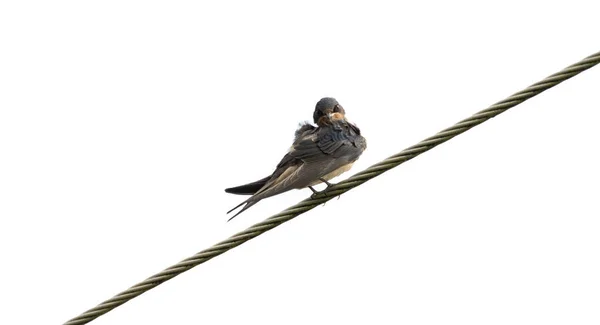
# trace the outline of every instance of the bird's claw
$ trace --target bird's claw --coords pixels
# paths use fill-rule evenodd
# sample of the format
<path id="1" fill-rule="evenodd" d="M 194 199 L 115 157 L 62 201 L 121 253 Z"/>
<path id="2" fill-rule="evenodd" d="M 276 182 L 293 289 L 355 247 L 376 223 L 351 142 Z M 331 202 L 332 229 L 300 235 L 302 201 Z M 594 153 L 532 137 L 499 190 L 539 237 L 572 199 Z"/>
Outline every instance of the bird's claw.
<path id="1" fill-rule="evenodd" d="M 326 192 L 325 194 L 325 191 L 320 191 L 322 192 L 315 192 L 311 195 L 311 199 L 315 199 L 319 198 L 326 197 L 328 196 Z"/>
<path id="2" fill-rule="evenodd" d="M 335 184 L 330 183 L 326 180 L 323 178 L 319 178 L 319 180 L 320 180 L 327 185 L 326 189 L 325 189 L 322 191 L 317 191 L 311 186 L 309 186 L 309 187 L 313 193 L 311 196 L 311 199 L 315 199 L 320 197 L 322 195 L 323 197 L 327 197 L 328 195 L 326 191 L 332 186 Z M 340 194 L 338 197 L 338 201 L 341 196 Z"/>

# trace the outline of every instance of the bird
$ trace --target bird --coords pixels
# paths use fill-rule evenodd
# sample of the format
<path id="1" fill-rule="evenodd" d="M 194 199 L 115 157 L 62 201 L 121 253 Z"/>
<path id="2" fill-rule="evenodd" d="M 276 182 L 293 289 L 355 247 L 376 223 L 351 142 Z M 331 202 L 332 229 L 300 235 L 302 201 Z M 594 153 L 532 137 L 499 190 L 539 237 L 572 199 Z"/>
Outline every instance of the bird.
<path id="1" fill-rule="evenodd" d="M 272 174 L 257 181 L 243 185 L 225 189 L 226 193 L 252 196 L 227 212 L 227 215 L 244 204 L 244 207 L 232 217 L 228 221 L 234 218 L 263 199 L 294 189 L 310 188 L 315 196 L 318 192 L 312 186 L 322 183 L 332 186 L 329 180 L 349 170 L 353 164 L 362 154 L 366 148 L 366 139 L 362 136 L 359 128 L 354 124 L 349 122 L 346 118 L 344 109 L 334 97 L 324 97 L 317 102 L 313 115 L 314 126 L 308 122 L 301 123 L 295 134 L 294 141 L 288 152 L 283 157 Z"/>

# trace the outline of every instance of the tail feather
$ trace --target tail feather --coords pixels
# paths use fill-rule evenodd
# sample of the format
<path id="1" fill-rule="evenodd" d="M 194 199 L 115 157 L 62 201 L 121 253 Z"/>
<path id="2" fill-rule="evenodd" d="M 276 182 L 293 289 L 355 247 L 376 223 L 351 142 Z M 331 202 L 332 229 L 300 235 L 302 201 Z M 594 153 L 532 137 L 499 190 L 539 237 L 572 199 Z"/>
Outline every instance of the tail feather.
<path id="1" fill-rule="evenodd" d="M 224 189 L 227 193 L 243 195 L 253 195 L 255 194 L 264 187 L 266 183 L 270 180 L 271 176 L 267 176 L 267 177 L 251 183 L 235 187 Z M 258 202 L 260 198 L 257 201 L 255 197 L 251 197 L 239 204 L 235 207 L 227 212 L 228 214 L 237 209 L 243 205 L 245 206 L 227 221 L 229 221 Z"/>
<path id="2" fill-rule="evenodd" d="M 226 213 L 227 214 L 228 214 L 235 210 L 241 206 L 249 202 L 248 201 L 247 199 L 246 201 L 244 201 L 233 208 Z"/>
<path id="3" fill-rule="evenodd" d="M 227 214 L 231 212 L 239 207 L 244 204 L 246 204 L 243 208 L 230 218 L 226 221 L 230 221 L 237 216 L 247 209 L 249 208 L 258 202 L 259 201 L 253 201 L 247 200 L 243 202 L 239 204 L 239 205 L 227 212 Z"/>
<path id="4" fill-rule="evenodd" d="M 250 195 L 254 194 L 264 186 L 271 177 L 272 176 L 268 176 L 264 178 L 254 182 L 239 186 L 225 189 L 225 192 L 233 194 L 244 195 Z"/>

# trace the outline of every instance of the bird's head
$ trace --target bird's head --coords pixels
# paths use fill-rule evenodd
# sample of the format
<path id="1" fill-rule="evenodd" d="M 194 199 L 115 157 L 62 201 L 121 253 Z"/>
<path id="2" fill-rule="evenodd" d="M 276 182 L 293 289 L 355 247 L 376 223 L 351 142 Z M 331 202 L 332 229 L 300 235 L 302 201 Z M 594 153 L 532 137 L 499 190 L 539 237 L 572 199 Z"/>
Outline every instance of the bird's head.
<path id="1" fill-rule="evenodd" d="M 315 110 L 313 115 L 314 123 L 318 125 L 323 125 L 330 124 L 334 121 L 341 120 L 345 120 L 345 111 L 336 99 L 329 97 L 325 97 L 318 101 L 316 105 Z"/>

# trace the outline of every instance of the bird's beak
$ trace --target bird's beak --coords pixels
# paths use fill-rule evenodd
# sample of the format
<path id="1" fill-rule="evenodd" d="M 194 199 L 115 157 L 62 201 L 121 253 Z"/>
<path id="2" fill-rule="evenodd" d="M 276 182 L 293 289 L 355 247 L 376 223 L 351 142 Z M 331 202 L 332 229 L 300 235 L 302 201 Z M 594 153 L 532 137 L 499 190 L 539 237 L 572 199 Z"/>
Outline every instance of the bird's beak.
<path id="1" fill-rule="evenodd" d="M 333 121 L 337 120 L 341 120 L 345 119 L 344 115 L 341 113 L 337 112 L 333 112 L 328 114 L 329 119 Z"/>

